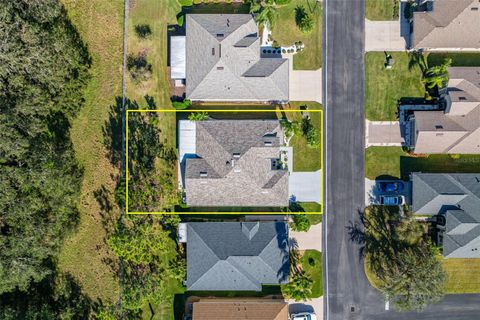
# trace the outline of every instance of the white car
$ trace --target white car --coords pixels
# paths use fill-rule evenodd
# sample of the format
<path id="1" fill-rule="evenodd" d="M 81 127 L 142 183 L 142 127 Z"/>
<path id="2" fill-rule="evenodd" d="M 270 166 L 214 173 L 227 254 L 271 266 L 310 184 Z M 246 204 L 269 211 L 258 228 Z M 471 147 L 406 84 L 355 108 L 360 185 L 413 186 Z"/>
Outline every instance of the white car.
<path id="1" fill-rule="evenodd" d="M 308 312 L 302 312 L 304 313 L 291 314 L 290 316 L 290 320 L 317 320 L 316 314 Z"/>

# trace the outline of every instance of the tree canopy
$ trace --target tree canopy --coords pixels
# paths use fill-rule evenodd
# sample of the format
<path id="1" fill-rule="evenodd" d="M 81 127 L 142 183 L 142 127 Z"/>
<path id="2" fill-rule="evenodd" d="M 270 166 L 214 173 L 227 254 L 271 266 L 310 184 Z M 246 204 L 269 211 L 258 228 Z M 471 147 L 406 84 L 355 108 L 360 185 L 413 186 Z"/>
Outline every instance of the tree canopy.
<path id="1" fill-rule="evenodd" d="M 70 121 L 83 103 L 82 90 L 87 81 L 90 58 L 86 47 L 70 22 L 62 5 L 56 0 L 29 0 L 7 1 L 1 0 L 0 5 L 0 92 L 0 154 L 0 293 L 23 292 L 53 274 L 56 255 L 64 237 L 79 218 L 77 210 L 82 171 L 76 160 L 69 134 Z"/>
<path id="2" fill-rule="evenodd" d="M 365 232 L 352 228 L 351 237 L 364 243 L 364 251 L 368 268 L 372 272 L 379 290 L 387 297 L 394 302 L 399 310 L 421 310 L 428 304 L 438 301 L 443 295 L 443 288 L 446 278 L 441 262 L 438 249 L 432 243 L 423 230 L 422 225 L 413 218 L 411 213 L 407 212 L 405 217 L 401 217 L 397 208 L 391 208 L 383 206 L 373 206 L 368 208 L 363 219 Z"/>

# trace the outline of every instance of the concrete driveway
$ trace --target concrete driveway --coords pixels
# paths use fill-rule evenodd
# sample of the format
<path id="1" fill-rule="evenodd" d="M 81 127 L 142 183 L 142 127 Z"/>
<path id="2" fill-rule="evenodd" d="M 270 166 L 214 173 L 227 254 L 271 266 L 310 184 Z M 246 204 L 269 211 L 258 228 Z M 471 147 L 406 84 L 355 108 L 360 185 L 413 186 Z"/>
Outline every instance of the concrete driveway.
<path id="1" fill-rule="evenodd" d="M 291 230 L 289 232 L 289 237 L 295 240 L 298 246 L 298 250 L 302 251 L 307 250 L 313 250 L 322 251 L 322 223 L 311 226 L 308 232 L 298 232 Z"/>
<path id="2" fill-rule="evenodd" d="M 314 70 L 293 70 L 293 54 L 288 56 L 290 66 L 289 73 L 289 101 L 314 101 L 322 103 L 322 69 Z"/>
<path id="3" fill-rule="evenodd" d="M 320 186 L 321 178 L 321 171 L 320 170 L 313 172 L 291 172 L 289 179 L 289 193 L 290 197 L 295 199 L 295 201 L 302 202 L 315 202 L 320 203 L 321 190 Z"/>
<path id="4" fill-rule="evenodd" d="M 365 124 L 366 132 L 366 147 L 373 146 L 400 146 L 404 145 L 405 141 L 401 134 L 401 129 L 399 121 L 372 121 L 366 120 L 366 126 Z"/>
<path id="5" fill-rule="evenodd" d="M 365 178 L 365 206 L 367 206 L 375 204 L 379 204 L 380 196 L 384 194 L 378 187 L 380 182 L 393 182 L 399 180 L 372 180 Z M 408 181 L 402 181 L 404 185 L 404 190 L 398 193 L 393 194 L 403 195 L 405 198 L 406 204 L 411 204 L 411 183 Z"/>
<path id="6" fill-rule="evenodd" d="M 287 301 L 289 305 L 289 314 L 305 312 L 313 312 L 315 313 L 318 320 L 324 319 L 323 318 L 323 313 L 324 315 L 323 306 L 323 295 L 322 297 L 316 298 L 307 301 L 303 301 L 295 302 L 297 301 L 291 299 Z"/>

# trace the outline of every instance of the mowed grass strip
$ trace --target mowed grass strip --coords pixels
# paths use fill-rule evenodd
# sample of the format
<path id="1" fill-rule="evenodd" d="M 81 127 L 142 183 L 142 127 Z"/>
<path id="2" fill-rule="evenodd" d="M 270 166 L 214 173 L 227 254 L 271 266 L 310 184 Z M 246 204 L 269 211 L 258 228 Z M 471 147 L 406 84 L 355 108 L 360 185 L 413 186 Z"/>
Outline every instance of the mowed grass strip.
<path id="1" fill-rule="evenodd" d="M 480 259 L 463 259 L 451 258 L 443 260 L 443 266 L 447 274 L 446 293 L 480 293 Z"/>
<path id="2" fill-rule="evenodd" d="M 305 250 L 301 258 L 301 266 L 304 272 L 310 276 L 313 281 L 313 285 L 311 298 L 317 298 L 323 296 L 323 289 L 322 266 L 322 253 L 316 250 Z"/>
<path id="3" fill-rule="evenodd" d="M 292 0 L 290 3 L 278 6 L 278 18 L 276 24 L 272 30 L 272 36 L 281 46 L 288 46 L 292 45 L 296 42 L 301 41 L 305 46 L 304 51 L 294 55 L 293 62 L 293 68 L 297 70 L 316 70 L 322 67 L 322 9 L 321 2 L 314 0 Z M 299 6 L 303 6 L 307 13 L 311 14 L 315 22 L 315 29 L 309 34 L 302 33 L 295 23 L 295 8 Z"/>
<path id="4" fill-rule="evenodd" d="M 365 56 L 365 85 L 366 89 L 365 96 L 365 106 L 366 118 L 373 121 L 393 121 L 397 120 L 398 101 L 400 98 L 409 97 L 423 98 L 425 93 L 424 86 L 421 81 L 422 77 L 422 73 L 420 67 L 415 64 L 410 65 L 410 58 L 408 53 L 404 52 L 390 52 L 394 60 L 393 69 L 385 69 L 385 54 L 382 52 L 368 52 Z"/>
<path id="5" fill-rule="evenodd" d="M 433 66 L 440 65 L 444 63 L 445 59 L 451 58 L 453 67 L 480 67 L 480 53 L 476 52 L 461 52 L 457 53 L 453 52 L 436 52 L 434 53 L 429 53 L 427 59 L 428 64 L 430 67 Z"/>
<path id="6" fill-rule="evenodd" d="M 293 147 L 293 171 L 315 171 L 320 170 L 322 166 L 321 159 L 321 154 L 322 150 L 321 147 L 317 148 L 308 147 L 307 140 L 301 132 L 293 137 L 290 142 L 290 146 Z M 300 110 L 302 106 L 308 106 L 309 110 L 321 110 L 322 108 L 321 104 L 314 102 L 290 102 L 288 108 L 291 110 Z M 315 126 L 319 132 L 322 130 L 321 116 L 320 112 L 309 112 L 311 119 L 313 126 Z M 302 121 L 302 112 L 289 112 L 285 115 L 291 120 Z M 306 109 L 304 112 L 308 112 Z"/>
<path id="7" fill-rule="evenodd" d="M 365 5 L 365 15 L 367 19 L 374 21 L 384 21 L 395 20 L 399 18 L 394 16 L 394 9 L 398 14 L 399 8 L 399 0 L 366 0 Z"/>
<path id="8" fill-rule="evenodd" d="M 480 155 L 462 155 L 453 157 L 446 154 L 435 154 L 419 157 L 413 156 L 403 151 L 401 147 L 370 147 L 365 150 L 366 170 L 366 178 L 373 179 L 383 176 L 389 176 L 393 178 L 399 178 L 407 180 L 410 173 L 415 172 L 446 173 L 475 173 L 479 171 L 480 165 Z"/>
<path id="9" fill-rule="evenodd" d="M 112 303 L 118 299 L 119 285 L 117 277 L 117 259 L 109 250 L 105 242 L 108 229 L 119 214 L 113 195 L 116 183 L 115 178 L 118 174 L 118 169 L 112 166 L 107 156 L 107 151 L 104 146 L 103 128 L 108 118 L 110 106 L 115 105 L 115 98 L 121 95 L 122 74 L 123 0 L 104 1 L 100 0 L 62 0 L 70 18 L 86 44 L 93 60 L 91 70 L 92 78 L 85 91 L 85 104 L 72 123 L 71 136 L 77 157 L 84 170 L 84 177 L 81 189 L 80 209 L 80 223 L 75 233 L 67 239 L 60 254 L 58 264 L 61 271 L 71 274 L 79 283 L 84 294 L 95 301 L 100 299 L 104 303 Z M 95 196 L 101 192 L 104 204 L 108 203 L 112 208 L 107 212 L 101 207 Z"/>

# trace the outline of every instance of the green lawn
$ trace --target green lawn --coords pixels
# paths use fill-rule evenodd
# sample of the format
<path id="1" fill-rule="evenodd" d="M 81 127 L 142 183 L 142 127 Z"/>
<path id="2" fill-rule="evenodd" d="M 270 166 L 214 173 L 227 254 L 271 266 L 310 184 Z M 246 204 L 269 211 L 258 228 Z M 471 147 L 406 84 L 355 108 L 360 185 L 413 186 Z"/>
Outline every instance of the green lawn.
<path id="1" fill-rule="evenodd" d="M 466 52 L 457 53 L 449 52 L 440 52 L 436 53 L 429 53 L 427 59 L 428 65 L 433 66 L 442 64 L 446 58 L 452 58 L 452 66 L 466 66 L 464 67 L 471 66 L 476 67 L 480 66 L 480 53 Z"/>
<path id="2" fill-rule="evenodd" d="M 121 95 L 122 76 L 121 72 L 122 60 L 123 22 L 124 0 L 105 1 L 101 0 L 62 0 L 70 18 L 85 42 L 93 59 L 91 70 L 92 78 L 85 90 L 85 104 L 79 111 L 78 115 L 72 122 L 71 135 L 76 155 L 84 170 L 84 176 L 78 208 L 80 212 L 80 222 L 77 231 L 66 240 L 59 257 L 58 265 L 61 271 L 72 275 L 79 284 L 84 294 L 94 301 L 101 301 L 106 304 L 117 302 L 119 291 L 119 281 L 116 273 L 117 259 L 109 250 L 105 242 L 108 232 L 119 213 L 113 197 L 118 171 L 110 162 L 104 144 L 103 128 L 109 117 L 110 107 L 116 104 L 115 98 Z M 107 203 L 112 206 L 109 210 L 101 206 L 95 195 L 101 195 L 104 206 Z"/>
<path id="3" fill-rule="evenodd" d="M 322 63 L 322 10 L 321 3 L 315 0 L 293 0 L 288 4 L 280 5 L 278 9 L 279 16 L 277 22 L 272 31 L 272 36 L 280 45 L 289 46 L 299 41 L 303 42 L 305 46 L 304 51 L 294 55 L 293 65 L 294 69 L 303 70 L 316 70 L 320 68 Z M 315 19 L 315 29 L 309 34 L 303 34 L 298 28 L 295 21 L 295 8 L 302 5 L 308 13 L 312 14 Z"/>
<path id="4" fill-rule="evenodd" d="M 314 281 L 312 290 L 312 294 L 310 298 L 317 298 L 323 296 L 323 289 L 322 266 L 322 253 L 316 250 L 306 250 L 303 254 L 300 261 L 302 269 L 306 274 L 310 275 L 313 281 Z"/>
<path id="5" fill-rule="evenodd" d="M 448 155 L 439 154 L 431 155 L 427 157 L 415 157 L 408 154 L 399 147 L 368 147 L 365 152 L 366 162 L 366 177 L 370 179 L 374 179 L 380 176 L 390 176 L 396 178 L 408 179 L 409 173 L 414 172 L 451 173 L 473 173 L 478 172 L 480 165 L 480 155 L 461 155 L 460 158 L 456 159 Z"/>
<path id="6" fill-rule="evenodd" d="M 425 92 L 424 87 L 421 81 L 422 75 L 421 68 L 413 63 L 409 69 L 410 58 L 408 53 L 404 52 L 392 52 L 390 53 L 395 61 L 392 69 L 384 69 L 385 55 L 383 52 L 368 52 L 365 56 L 365 85 L 366 89 L 365 96 L 365 106 L 366 118 L 370 120 L 387 121 L 397 120 L 398 100 L 403 97 L 418 97 L 423 98 Z"/>
<path id="7" fill-rule="evenodd" d="M 365 15 L 367 19 L 375 21 L 376 20 L 382 21 L 391 20 L 397 20 L 399 16 L 399 0 L 366 0 L 365 7 Z"/>
<path id="8" fill-rule="evenodd" d="M 290 144 L 293 148 L 293 161 L 294 171 L 315 171 L 321 169 L 322 166 L 321 161 L 321 148 L 312 148 L 308 146 L 306 138 L 301 134 L 297 134 L 291 139 Z M 297 110 L 303 106 L 307 105 L 310 110 L 319 110 L 322 108 L 321 104 L 314 102 L 290 102 L 288 109 L 293 109 Z M 310 116 L 312 120 L 312 124 L 319 130 L 322 130 L 321 115 L 319 112 L 310 112 Z M 296 113 L 290 112 L 285 114 L 291 120 L 301 121 L 302 117 L 302 113 Z"/>
<path id="9" fill-rule="evenodd" d="M 443 259 L 443 265 L 447 274 L 446 293 L 480 293 L 480 259 Z"/>
<path id="10" fill-rule="evenodd" d="M 305 213 L 312 212 L 321 212 L 321 205 L 315 202 L 301 202 L 299 203 Z M 312 224 L 316 224 L 322 221 L 322 215 L 320 214 L 307 214 L 307 216 Z"/>

